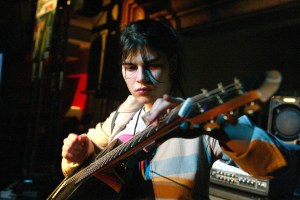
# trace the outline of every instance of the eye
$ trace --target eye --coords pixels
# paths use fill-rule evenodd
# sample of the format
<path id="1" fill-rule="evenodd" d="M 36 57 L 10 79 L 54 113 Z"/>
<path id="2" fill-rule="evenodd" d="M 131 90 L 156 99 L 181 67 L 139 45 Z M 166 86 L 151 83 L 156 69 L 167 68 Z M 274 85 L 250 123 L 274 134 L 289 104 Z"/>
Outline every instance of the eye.
<path id="1" fill-rule="evenodd" d="M 160 69 L 162 68 L 161 65 L 157 64 L 151 64 L 148 66 L 150 71 L 162 70 Z"/>
<path id="2" fill-rule="evenodd" d="M 126 71 L 131 71 L 129 72 L 136 71 L 137 70 L 137 66 L 136 65 L 132 65 L 124 64 L 123 66 Z"/>

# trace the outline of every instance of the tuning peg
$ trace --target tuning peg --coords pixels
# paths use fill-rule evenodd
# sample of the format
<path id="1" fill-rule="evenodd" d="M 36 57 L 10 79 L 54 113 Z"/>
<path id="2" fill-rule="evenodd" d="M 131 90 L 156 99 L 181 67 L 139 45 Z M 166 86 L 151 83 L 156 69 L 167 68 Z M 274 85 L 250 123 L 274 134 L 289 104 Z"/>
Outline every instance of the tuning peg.
<path id="1" fill-rule="evenodd" d="M 260 105 L 256 104 L 258 103 L 252 102 L 250 104 L 245 106 L 244 111 L 245 114 L 251 115 L 253 114 L 259 110 L 260 110 Z"/>
<path id="2" fill-rule="evenodd" d="M 237 123 L 237 119 L 238 115 L 237 112 L 231 111 L 222 115 L 223 119 L 224 120 L 228 122 L 226 123 L 235 124 Z"/>
<path id="3" fill-rule="evenodd" d="M 202 87 L 201 91 L 203 95 L 207 95 L 208 94 L 208 90 L 203 88 Z"/>
<path id="4" fill-rule="evenodd" d="M 228 112 L 224 114 L 224 118 L 226 118 L 226 121 L 231 121 L 231 119 L 236 118 L 238 115 L 238 110 L 230 110 L 232 111 L 228 111 Z"/>
<path id="5" fill-rule="evenodd" d="M 221 92 L 225 92 L 224 88 L 222 83 L 218 83 L 217 86 L 218 88 Z"/>
<path id="6" fill-rule="evenodd" d="M 236 78 L 234 78 L 234 81 L 235 87 L 237 90 L 239 94 L 243 94 L 244 93 L 242 87 L 240 80 Z"/>
<path id="7" fill-rule="evenodd" d="M 204 125 L 203 129 L 208 132 L 211 132 L 217 129 L 220 129 L 220 125 L 213 120 L 211 120 L 206 124 Z"/>

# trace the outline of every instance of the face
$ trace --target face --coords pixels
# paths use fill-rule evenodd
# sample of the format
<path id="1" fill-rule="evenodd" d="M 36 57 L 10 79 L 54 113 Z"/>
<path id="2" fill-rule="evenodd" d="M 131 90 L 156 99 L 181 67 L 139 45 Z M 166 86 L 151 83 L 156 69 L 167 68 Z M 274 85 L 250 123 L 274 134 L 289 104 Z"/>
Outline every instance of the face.
<path id="1" fill-rule="evenodd" d="M 142 103 L 149 108 L 154 103 L 156 99 L 161 97 L 169 92 L 170 88 L 170 78 L 169 65 L 167 59 L 164 55 L 159 55 L 154 51 L 148 48 L 147 49 L 145 62 L 143 59 L 140 51 L 130 55 L 123 61 L 122 66 L 122 71 L 123 77 L 131 94 L 141 103 Z"/>

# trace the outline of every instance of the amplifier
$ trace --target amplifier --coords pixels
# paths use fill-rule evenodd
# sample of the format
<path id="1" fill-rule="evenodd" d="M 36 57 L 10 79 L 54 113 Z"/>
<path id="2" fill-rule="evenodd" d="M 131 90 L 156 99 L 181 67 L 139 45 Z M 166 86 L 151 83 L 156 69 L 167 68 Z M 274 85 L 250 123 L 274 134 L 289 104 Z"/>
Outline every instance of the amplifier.
<path id="1" fill-rule="evenodd" d="M 219 185 L 236 189 L 264 196 L 268 196 L 269 190 L 269 180 L 259 179 L 257 179 L 252 177 L 247 173 L 241 169 L 240 168 L 229 165 L 219 160 L 217 160 L 213 165 L 211 170 L 210 177 L 210 182 Z"/>

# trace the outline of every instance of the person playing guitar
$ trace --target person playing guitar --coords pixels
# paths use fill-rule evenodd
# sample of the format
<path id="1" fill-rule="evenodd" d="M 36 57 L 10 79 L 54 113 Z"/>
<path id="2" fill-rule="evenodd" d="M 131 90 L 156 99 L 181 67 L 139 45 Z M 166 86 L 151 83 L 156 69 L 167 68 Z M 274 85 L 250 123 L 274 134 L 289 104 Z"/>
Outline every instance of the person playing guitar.
<path id="1" fill-rule="evenodd" d="M 90 195 L 95 193 L 95 199 L 111 199 L 115 197 L 121 199 L 209 199 L 209 184 L 210 170 L 214 161 L 227 155 L 240 167 L 254 177 L 263 178 L 270 178 L 278 176 L 289 169 L 289 162 L 291 154 L 277 138 L 258 127 L 244 115 L 235 118 L 229 113 L 233 110 L 258 99 L 265 101 L 277 90 L 281 77 L 279 72 L 274 70 L 267 72 L 267 78 L 263 86 L 258 90 L 236 99 L 231 96 L 238 94 L 243 90 L 238 82 L 227 87 L 219 86 L 216 91 L 209 92 L 205 91 L 199 96 L 185 100 L 176 97 L 183 96 L 182 81 L 181 49 L 178 36 L 172 28 L 160 21 L 146 19 L 129 23 L 124 29 L 120 37 L 122 49 L 122 75 L 131 94 L 104 122 L 100 123 L 94 128 L 89 129 L 88 133 L 79 135 L 72 133 L 65 138 L 62 149 L 62 170 L 66 179 L 48 199 L 80 199 L 80 195 Z M 82 175 L 80 169 L 81 165 L 97 155 L 94 163 L 87 166 L 88 175 L 96 178 L 109 187 L 105 188 L 87 184 L 80 194 L 75 192 L 80 184 L 87 176 Z M 124 142 L 114 149 L 105 150 L 116 140 Z M 73 188 L 63 193 L 69 182 L 73 182 Z M 123 178 L 120 172 L 128 169 L 128 173 Z M 108 192 L 115 191 L 116 195 Z M 80 174 L 76 175 L 79 170 Z"/>

